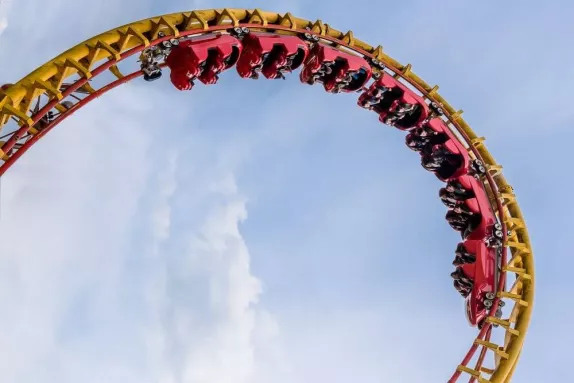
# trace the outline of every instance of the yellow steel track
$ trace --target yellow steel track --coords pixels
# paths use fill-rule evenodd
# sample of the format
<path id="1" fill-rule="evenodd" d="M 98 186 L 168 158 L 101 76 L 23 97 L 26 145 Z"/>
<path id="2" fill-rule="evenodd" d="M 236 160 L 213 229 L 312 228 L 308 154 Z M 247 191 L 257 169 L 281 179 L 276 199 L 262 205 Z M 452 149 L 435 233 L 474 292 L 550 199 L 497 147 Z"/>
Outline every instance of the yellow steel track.
<path id="1" fill-rule="evenodd" d="M 314 22 L 294 17 L 289 13 L 283 15 L 259 10 L 229 9 L 218 9 L 176 13 L 138 21 L 106 32 L 77 45 L 41 66 L 6 90 L 0 90 L 0 137 L 4 135 L 4 141 L 0 141 L 0 165 L 9 163 L 14 154 L 15 142 L 22 144 L 26 141 L 42 137 L 42 132 L 35 127 L 42 116 L 30 109 L 34 99 L 42 96 L 53 103 L 55 108 L 63 112 L 65 108 L 60 103 L 63 99 L 62 85 L 67 78 L 75 75 L 84 80 L 92 78 L 92 67 L 103 60 L 110 60 L 113 64 L 120 61 L 123 53 L 138 47 L 148 46 L 157 38 L 160 31 L 171 37 L 190 32 L 200 33 L 229 26 L 247 25 L 265 30 L 283 33 L 295 33 L 308 29 L 325 39 L 379 60 L 397 77 L 409 83 L 426 98 L 441 104 L 452 130 L 457 132 L 468 148 L 471 156 L 481 157 L 486 166 L 491 184 L 487 189 L 495 205 L 499 202 L 503 212 L 495 208 L 509 232 L 505 243 L 511 255 L 503 268 L 508 280 L 514 279 L 508 290 L 498 293 L 498 297 L 512 303 L 509 317 L 502 319 L 490 316 L 487 321 L 498 326 L 499 331 L 504 331 L 504 344 L 495 344 L 478 337 L 474 343 L 480 349 L 493 354 L 496 363 L 490 368 L 459 365 L 457 371 L 467 375 L 473 380 L 496 383 L 509 382 L 516 367 L 531 318 L 534 294 L 534 266 L 532 249 L 526 225 L 512 188 L 501 173 L 502 168 L 488 151 L 482 137 L 478 137 L 461 116 L 462 112 L 455 109 L 437 92 L 438 87 L 429 85 L 414 73 L 410 64 L 403 65 L 387 55 L 381 46 L 375 47 L 355 38 L 352 31 L 341 32 L 318 20 Z M 19 128 L 12 131 L 3 131 L 9 121 L 15 121 Z M 119 79 L 122 75 L 114 64 L 107 68 Z M 94 90 L 87 84 L 85 88 L 90 94 Z M 13 141 L 12 145 L 6 144 L 11 137 Z M 10 167 L 6 166 L 0 175 Z"/>

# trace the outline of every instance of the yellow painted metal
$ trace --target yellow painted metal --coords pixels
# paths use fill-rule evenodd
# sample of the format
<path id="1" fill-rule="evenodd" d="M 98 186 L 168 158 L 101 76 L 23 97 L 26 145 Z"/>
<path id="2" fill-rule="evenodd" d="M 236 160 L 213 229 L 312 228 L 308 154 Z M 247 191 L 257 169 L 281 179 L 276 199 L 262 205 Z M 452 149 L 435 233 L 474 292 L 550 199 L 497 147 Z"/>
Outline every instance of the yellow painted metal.
<path id="1" fill-rule="evenodd" d="M 493 383 L 491 382 L 493 381 L 482 378 L 481 374 L 479 371 L 475 370 L 463 365 L 458 365 L 457 370 L 465 373 L 473 377 L 480 383 Z"/>
<path id="2" fill-rule="evenodd" d="M 119 79 L 122 79 L 124 76 L 121 72 L 117 66 L 118 65 L 112 65 L 110 68 L 110 72 Z"/>
<path id="3" fill-rule="evenodd" d="M 8 104 L 7 104 L 3 106 L 2 113 L 4 113 L 10 116 L 14 116 L 22 122 L 28 124 L 30 127 L 34 124 L 31 118 L 27 114 L 26 112 L 19 109 L 15 106 Z"/>
<path id="4" fill-rule="evenodd" d="M 60 91 L 52 86 L 51 84 L 45 81 L 39 79 L 37 80 L 36 81 L 37 87 L 44 90 L 48 93 L 49 96 L 57 98 L 58 100 L 62 100 L 63 97 Z"/>
<path id="5" fill-rule="evenodd" d="M 459 371 L 464 372 L 474 377 L 478 378 L 480 375 L 479 371 L 477 371 L 468 367 L 463 365 L 459 365 L 457 368 Z"/>
<path id="6" fill-rule="evenodd" d="M 488 322 L 499 325 L 506 329 L 506 331 L 513 335 L 518 336 L 519 332 L 513 328 L 512 329 L 511 324 L 509 321 L 501 319 L 494 317 L 488 317 L 487 320 Z"/>
<path id="7" fill-rule="evenodd" d="M 407 81 L 429 99 L 441 105 L 452 126 L 463 135 L 469 147 L 474 146 L 479 152 L 492 175 L 499 191 L 495 197 L 503 203 L 504 209 L 502 213 L 511 233 L 506 244 L 512 255 L 511 262 L 505 270 L 508 274 L 517 273 L 520 279 L 511 292 L 502 292 L 500 296 L 511 299 L 514 303 L 509 321 L 495 322 L 493 317 L 488 319 L 493 323 L 497 323 L 506 331 L 505 342 L 496 352 L 508 357 L 500 359 L 488 380 L 482 377 L 481 373 L 464 366 L 459 366 L 458 370 L 475 376 L 479 382 L 491 382 L 496 383 L 509 382 L 517 364 L 531 318 L 534 298 L 535 276 L 533 253 L 525 221 L 511 187 L 502 174 L 502 168 L 488 151 L 482 137 L 478 137 L 462 117 L 462 111 L 454 109 L 438 92 L 438 86 L 430 86 L 413 72 L 411 65 L 403 65 L 386 54 L 381 46 L 374 47 L 356 38 L 351 31 L 343 32 L 337 30 L 319 20 L 313 22 L 295 17 L 289 13 L 284 15 L 260 10 L 230 9 L 213 9 L 170 14 L 134 22 L 106 32 L 77 45 L 41 66 L 6 90 L 0 92 L 0 131 L 10 118 L 15 118 L 21 125 L 33 126 L 28 108 L 31 101 L 30 95 L 45 94 L 50 97 L 61 98 L 58 90 L 65 79 L 77 73 L 84 78 L 91 78 L 90 68 L 97 62 L 109 58 L 117 59 L 119 55 L 136 46 L 148 46 L 160 30 L 169 35 L 178 36 L 181 32 L 195 30 L 199 33 L 215 25 L 231 25 L 258 24 L 262 30 L 270 29 L 301 30 L 306 28 L 341 45 L 376 58 L 397 75 Z M 10 155 L 0 150 L 0 157 L 7 159 Z M 119 77 L 117 67 L 113 67 L 112 72 Z"/>
<path id="8" fill-rule="evenodd" d="M 88 58 L 88 63 L 89 63 L 88 67 L 91 67 L 95 62 L 98 57 L 100 50 L 102 49 L 110 53 L 112 57 L 116 60 L 120 60 L 121 56 L 120 52 L 115 49 L 108 44 L 104 41 L 99 41 L 94 45 L 89 45 L 91 52 Z"/>
<path id="9" fill-rule="evenodd" d="M 95 93 L 96 91 L 90 84 L 88 81 L 87 83 L 83 85 L 78 89 L 84 92 L 90 93 Z"/>
<path id="10" fill-rule="evenodd" d="M 480 339 L 475 339 L 475 344 L 481 345 L 489 349 L 499 356 L 500 357 L 504 359 L 508 359 L 509 355 L 500 348 L 497 344 Z"/>

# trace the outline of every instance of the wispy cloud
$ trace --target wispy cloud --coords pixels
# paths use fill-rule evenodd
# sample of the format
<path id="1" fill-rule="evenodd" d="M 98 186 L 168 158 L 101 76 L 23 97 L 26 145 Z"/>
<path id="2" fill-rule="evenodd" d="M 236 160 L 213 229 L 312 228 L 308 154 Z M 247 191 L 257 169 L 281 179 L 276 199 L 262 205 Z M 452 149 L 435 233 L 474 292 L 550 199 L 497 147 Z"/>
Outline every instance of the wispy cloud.
<path id="1" fill-rule="evenodd" d="M 146 334 L 150 363 L 158 369 L 154 371 L 159 381 L 190 382 L 224 382 L 247 381 L 259 375 L 258 353 L 262 348 L 274 350 L 273 342 L 277 327 L 271 315 L 257 306 L 261 290 L 261 282 L 251 274 L 249 252 L 237 226 L 246 218 L 245 201 L 238 193 L 232 176 L 214 177 L 210 182 L 203 184 L 194 181 L 195 189 L 206 187 L 206 193 L 198 202 L 208 207 L 205 217 L 183 230 L 165 236 L 165 213 L 162 219 L 162 237 L 165 242 L 160 255 L 152 261 L 145 295 L 150 303 L 146 310 L 153 319 Z M 193 208 L 180 207 L 187 216 L 198 214 Z M 162 206 L 158 211 L 166 212 L 166 204 Z"/>
<path id="2" fill-rule="evenodd" d="M 9 7 L 10 5 L 9 0 L 2 0 L 4 1 L 0 1 L 0 36 L 8 26 L 8 17 Z"/>
<path id="3" fill-rule="evenodd" d="M 278 330 L 272 315 L 257 306 L 263 285 L 252 273 L 250 255 L 238 225 L 247 218 L 246 199 L 238 192 L 233 174 L 215 170 L 211 176 L 194 176 L 182 170 L 181 154 L 177 148 L 162 154 L 152 151 L 152 142 L 159 137 L 150 128 L 167 120 L 153 112 L 133 88 L 127 87 L 98 102 L 63 125 L 16 166 L 4 179 L 3 204 L 6 208 L 0 234 L 4 249 L 0 258 L 2 274 L 3 302 L 12 308 L 11 314 L 1 317 L 0 324 L 14 330 L 2 336 L 3 349 L 10 354 L 2 374 L 6 381 L 30 381 L 39 379 L 41 370 L 31 371 L 25 367 L 27 363 L 36 363 L 49 369 L 54 376 L 68 375 L 88 381 L 103 379 L 113 382 L 130 377 L 145 381 L 206 382 L 245 381 L 258 375 L 258 359 L 262 349 L 274 349 L 272 342 Z M 106 370 L 92 376 L 79 371 L 81 367 L 92 371 L 94 361 Z M 173 228 L 172 220 L 193 217 L 189 224 Z M 197 199 L 191 205 L 185 197 L 192 184 Z M 54 161 L 50 167 L 41 159 L 47 156 Z M 146 369 L 138 368 L 138 360 L 145 360 Z M 182 175 L 189 177 L 180 189 Z M 69 129 L 76 129 L 76 134 L 70 136 Z M 22 232 L 25 225 L 30 233 Z M 114 350 L 106 350 L 114 343 Z"/>
<path id="4" fill-rule="evenodd" d="M 129 104 L 121 101 L 120 93 L 105 101 L 97 102 L 91 112 L 79 114 L 17 164 L 14 171 L 3 178 L 3 219 L 0 225 L 2 248 L 0 258 L 3 289 L 3 303 L 11 308 L 0 319 L 1 325 L 12 330 L 2 334 L 2 349 L 6 356 L 3 362 L 2 374 L 5 381 L 22 381 L 37 380 L 42 374 L 42 368 L 33 371 L 28 368 L 30 362 L 55 372 L 62 367 L 71 343 L 77 342 L 76 336 L 83 333 L 100 321 L 109 319 L 115 305 L 130 224 L 146 175 L 145 156 L 149 141 L 144 134 L 137 134 L 137 126 L 126 124 L 118 112 L 113 122 L 101 117 L 104 111 L 113 111 L 121 107 L 131 109 Z M 83 116 L 82 133 L 75 135 L 67 134 L 66 129 L 78 124 Z M 123 162 L 124 150 L 129 151 L 130 157 Z M 114 122 L 124 126 L 121 131 L 116 130 Z M 51 157 L 53 161 L 49 166 L 43 159 Z M 102 146 L 107 148 L 105 156 L 101 151 Z"/>

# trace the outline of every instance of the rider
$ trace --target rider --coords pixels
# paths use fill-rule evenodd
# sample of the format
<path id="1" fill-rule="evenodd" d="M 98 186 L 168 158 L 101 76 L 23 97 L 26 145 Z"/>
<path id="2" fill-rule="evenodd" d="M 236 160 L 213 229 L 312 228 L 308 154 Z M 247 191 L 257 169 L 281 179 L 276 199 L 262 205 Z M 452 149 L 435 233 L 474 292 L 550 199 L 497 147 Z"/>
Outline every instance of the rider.
<path id="1" fill-rule="evenodd" d="M 464 232 L 465 231 L 467 226 L 465 222 L 460 220 L 459 216 L 455 214 L 452 210 L 449 210 L 446 215 L 446 219 L 450 226 L 455 230 L 460 232 Z"/>
<path id="2" fill-rule="evenodd" d="M 469 222 L 468 217 L 462 214 L 460 214 L 458 210 L 457 212 L 456 207 L 453 209 L 449 209 L 446 214 L 445 218 L 450 225 L 456 230 L 461 232 L 465 231 L 468 226 Z"/>
<path id="3" fill-rule="evenodd" d="M 462 286 L 468 288 L 468 289 L 472 289 L 474 284 L 472 280 L 465 275 L 461 268 L 457 267 L 455 271 L 454 271 L 450 274 L 453 279 L 459 281 Z"/>
<path id="4" fill-rule="evenodd" d="M 465 298 L 469 295 L 472 290 L 473 286 L 473 281 L 464 274 L 460 268 L 458 268 L 453 272 L 452 271 L 451 276 L 454 280 L 453 285 L 458 292 Z"/>
<path id="5" fill-rule="evenodd" d="M 465 286 L 458 280 L 454 280 L 453 283 L 454 286 L 457 291 L 465 298 L 470 294 L 471 290 L 471 289 Z"/>
<path id="6" fill-rule="evenodd" d="M 454 175 L 462 163 L 461 156 L 452 153 L 442 147 L 434 150 L 431 154 L 423 154 L 421 163 L 424 168 L 437 174 L 441 179 L 449 179 Z"/>
<path id="7" fill-rule="evenodd" d="M 438 173 L 441 178 L 446 179 L 451 178 L 462 164 L 462 159 L 460 155 L 452 153 L 442 146 L 432 152 L 432 156 L 442 165 Z"/>
<path id="8" fill-rule="evenodd" d="M 426 154 L 430 154 L 433 146 L 443 144 L 448 140 L 448 136 L 446 134 L 437 132 L 427 127 L 423 126 L 423 127 L 415 129 L 407 134 L 406 139 L 406 143 L 409 148 L 415 151 L 418 151 Z"/>
<path id="9" fill-rule="evenodd" d="M 445 205 L 449 207 L 453 207 L 457 204 L 471 198 L 475 197 L 474 191 L 471 189 L 464 189 L 460 183 L 456 180 L 452 180 L 447 182 L 446 186 L 439 190 L 439 194 L 440 198 Z"/>
<path id="10" fill-rule="evenodd" d="M 393 110 L 391 110 L 389 115 L 387 118 L 388 123 L 393 123 L 399 120 L 404 118 L 408 115 L 413 114 L 417 110 L 418 106 L 417 104 L 410 104 L 406 103 L 404 104 L 400 104 L 396 106 Z"/>
<path id="11" fill-rule="evenodd" d="M 421 165 L 427 170 L 433 172 L 435 172 L 441 169 L 442 165 L 442 163 L 437 158 L 430 154 L 423 154 L 421 157 Z"/>
<path id="12" fill-rule="evenodd" d="M 476 259 L 475 255 L 468 252 L 465 247 L 463 243 L 462 242 L 457 245 L 457 247 L 455 253 L 455 258 L 452 263 L 455 266 L 459 266 L 463 264 L 467 264 L 474 263 Z"/>
<path id="13" fill-rule="evenodd" d="M 445 217 L 448 223 L 456 230 L 461 232 L 463 238 L 466 238 L 478 225 L 480 223 L 481 217 L 480 213 L 475 213 L 470 211 L 466 205 L 458 205 L 448 211 Z"/>
<path id="14" fill-rule="evenodd" d="M 354 82 L 355 86 L 358 83 L 363 79 L 361 77 L 366 75 L 365 69 L 361 68 L 357 71 L 348 71 L 343 78 L 338 78 L 335 80 L 337 84 L 336 86 L 340 91 L 346 88 L 349 89 Z M 342 77 L 342 72 L 340 76 Z"/>
<path id="15" fill-rule="evenodd" d="M 307 81 L 307 83 L 311 85 L 315 84 L 316 81 L 324 81 L 324 78 L 328 75 L 332 73 L 332 69 L 330 65 L 333 63 L 326 62 L 314 73 L 311 75 Z"/>
<path id="16" fill-rule="evenodd" d="M 422 132 L 424 131 L 424 128 L 417 128 L 407 134 L 405 138 L 405 142 L 408 147 L 412 150 L 419 152 L 423 152 L 428 144 L 428 139 L 422 136 Z"/>
<path id="17" fill-rule="evenodd" d="M 367 109 L 372 110 L 374 106 L 378 104 L 383 96 L 385 92 L 386 92 L 391 89 L 384 87 L 376 87 L 369 96 L 361 100 L 361 105 L 362 107 Z"/>

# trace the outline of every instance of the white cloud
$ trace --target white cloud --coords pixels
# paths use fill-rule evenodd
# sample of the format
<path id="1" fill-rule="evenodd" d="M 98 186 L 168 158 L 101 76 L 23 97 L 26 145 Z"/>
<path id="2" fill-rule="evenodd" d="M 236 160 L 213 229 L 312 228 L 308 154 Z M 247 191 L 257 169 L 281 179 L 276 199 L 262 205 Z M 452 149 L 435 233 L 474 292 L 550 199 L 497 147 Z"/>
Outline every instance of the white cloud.
<path id="1" fill-rule="evenodd" d="M 239 199 L 234 199 L 222 206 L 216 207 L 208 216 L 198 236 L 191 239 L 189 246 L 188 270 L 193 274 L 195 270 L 209 270 L 209 305 L 214 314 L 212 323 L 213 329 L 206 334 L 192 334 L 196 346 L 186 353 L 185 362 L 184 382 L 222 382 L 245 381 L 254 374 L 254 351 L 251 340 L 255 325 L 256 313 L 251 306 L 257 303 L 261 288 L 260 282 L 251 275 L 249 269 L 249 253 L 238 229 L 239 222 L 246 218 L 244 202 Z"/>
<path id="2" fill-rule="evenodd" d="M 151 364 L 156 366 L 157 381 L 176 382 L 246 382 L 257 376 L 260 367 L 256 357 L 257 349 L 263 347 L 278 352 L 273 345 L 274 336 L 278 331 L 275 321 L 269 313 L 256 307 L 261 291 L 261 282 L 253 276 L 250 270 L 250 255 L 238 228 L 239 223 L 246 218 L 245 201 L 237 192 L 233 177 L 227 175 L 221 178 L 214 176 L 213 182 L 205 184 L 207 191 L 200 201 L 210 207 L 205 217 L 200 220 L 201 224 L 177 233 L 171 231 L 166 237 L 165 224 L 161 224 L 160 237 L 167 244 L 177 244 L 175 252 L 163 246 L 161 255 L 154 254 L 153 269 L 146 290 L 150 305 L 147 310 L 154 319 L 147 334 Z M 166 222 L 167 205 L 165 200 L 156 207 L 163 215 L 162 222 Z M 209 201 L 219 194 L 224 200 L 214 203 Z M 191 208 L 186 214 L 195 215 L 195 211 Z M 173 185 L 173 173 L 169 178 L 169 184 Z M 203 187 L 194 181 L 196 189 Z M 176 197 L 177 193 L 168 195 L 163 197 Z"/>
<path id="3" fill-rule="evenodd" d="M 7 15 L 8 13 L 8 6 L 5 4 L 0 2 L 0 36 L 8 26 L 8 19 Z"/>
<path id="4" fill-rule="evenodd" d="M 61 338 L 67 331 L 76 302 L 84 296 L 90 302 L 102 300 L 101 310 L 113 307 L 122 263 L 125 258 L 126 237 L 146 175 L 146 151 L 149 146 L 149 137 L 116 113 L 113 120 L 103 117 L 106 110 L 113 112 L 121 107 L 138 111 L 116 95 L 95 103 L 91 111 L 79 114 L 53 132 L 50 137 L 38 145 L 3 178 L 2 219 L 0 226 L 2 289 L 2 305 L 10 308 L 0 319 L 1 325 L 12 330 L 2 334 L 2 352 L 4 356 L 0 373 L 4 381 L 25 381 L 36 374 L 28 368 L 31 363 L 45 368 L 46 357 L 58 364 L 58 353 L 63 347 Z M 69 135 L 75 124 L 79 134 Z M 129 158 L 123 158 L 126 151 L 130 153 Z"/>
<path id="5" fill-rule="evenodd" d="M 137 89 L 125 87 L 96 102 L 59 127 L 14 167 L 3 179 L 3 220 L 0 227 L 2 284 L 1 304 L 11 308 L 11 313 L 0 318 L 0 325 L 14 330 L 1 336 L 4 361 L 0 373 L 1 380 L 26 382 L 39 379 L 41 370 L 49 369 L 48 380 L 68 377 L 89 382 L 101 379 L 113 382 L 136 377 L 142 381 L 191 382 L 246 382 L 258 377 L 258 354 L 265 360 L 262 365 L 276 364 L 278 359 L 264 356 L 261 349 L 280 355 L 273 345 L 278 329 L 273 317 L 257 304 L 263 287 L 250 268 L 250 254 L 237 226 L 248 217 L 244 198 L 239 194 L 232 174 L 213 168 L 208 177 L 197 174 L 185 179 L 195 188 L 196 200 L 189 205 L 187 184 L 177 178 L 190 175 L 190 168 L 182 167 L 182 155 L 177 147 L 164 153 L 152 151 L 161 137 L 151 129 L 170 121 L 151 107 L 151 98 L 138 97 Z M 195 216 L 194 223 L 181 228 L 173 227 L 174 208 L 178 214 Z M 39 368 L 33 372 L 25 366 L 34 362 Z M 142 369 L 136 361 L 143 359 L 147 368 Z M 99 374 L 86 374 L 80 367 L 87 371 L 100 370 Z M 185 161 L 193 161 L 193 155 L 188 154 Z"/>

